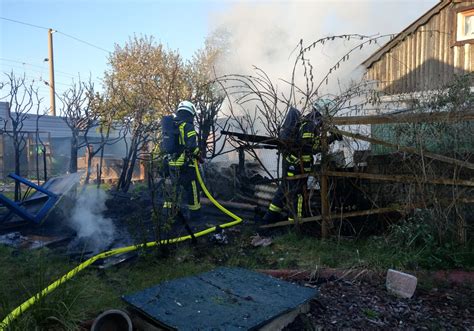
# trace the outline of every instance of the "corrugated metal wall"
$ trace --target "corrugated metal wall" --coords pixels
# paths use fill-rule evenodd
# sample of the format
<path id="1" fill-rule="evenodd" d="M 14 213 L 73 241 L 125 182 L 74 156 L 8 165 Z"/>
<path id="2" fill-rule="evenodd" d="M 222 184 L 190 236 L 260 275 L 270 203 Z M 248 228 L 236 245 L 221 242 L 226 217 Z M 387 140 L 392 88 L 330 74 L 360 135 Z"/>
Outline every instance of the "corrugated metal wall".
<path id="1" fill-rule="evenodd" d="M 456 45 L 456 10 L 474 5 L 474 1 L 464 1 L 457 3 L 451 3 L 432 16 L 428 21 L 418 27 L 403 40 L 384 54 L 367 69 L 367 79 L 379 81 L 379 89 L 389 94 L 395 94 L 436 89 L 445 85 L 453 79 L 455 74 L 473 72 L 474 66 L 474 45 L 469 43 L 462 45 Z"/>
<path id="2" fill-rule="evenodd" d="M 38 126 L 41 138 L 48 147 L 51 154 L 47 161 L 47 168 L 50 176 L 54 176 L 62 174 L 68 170 L 70 159 L 70 145 L 71 131 L 65 122 L 62 117 L 45 116 L 41 116 L 38 121 Z M 23 176 L 29 177 L 36 175 L 35 166 L 35 146 L 36 128 L 38 116 L 34 114 L 28 114 L 27 118 L 23 123 L 22 131 L 27 133 L 28 142 L 22 154 L 21 169 Z M 4 179 L 7 174 L 14 171 L 13 145 L 11 139 L 8 135 L 0 133 L 0 179 Z M 114 144 L 106 146 L 104 150 L 106 157 L 113 158 L 121 160 L 125 153 L 125 144 L 122 140 Z M 7 109 L 8 104 L 5 102 L 0 102 L 0 129 L 4 129 L 4 121 L 7 121 L 6 129 L 11 131 L 11 125 L 8 120 Z M 91 142 L 100 141 L 100 133 L 93 128 L 88 135 Z M 78 152 L 79 157 L 85 156 L 85 148 L 81 148 Z M 110 135 L 112 139 L 118 136 L 118 131 Z M 42 168 L 42 159 L 40 166 Z"/>

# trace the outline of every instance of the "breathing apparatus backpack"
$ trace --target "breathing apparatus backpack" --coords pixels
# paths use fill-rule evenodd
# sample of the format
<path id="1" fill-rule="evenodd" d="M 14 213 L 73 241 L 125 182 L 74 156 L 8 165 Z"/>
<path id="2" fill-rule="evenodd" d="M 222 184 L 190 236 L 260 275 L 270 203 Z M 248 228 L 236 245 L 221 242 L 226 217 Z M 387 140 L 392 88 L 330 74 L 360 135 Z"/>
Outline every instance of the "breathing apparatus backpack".
<path id="1" fill-rule="evenodd" d="M 297 136 L 300 122 L 301 118 L 301 114 L 299 110 L 291 106 L 288 111 L 282 126 L 279 133 L 279 139 L 290 141 L 290 140 L 294 141 Z"/>
<path id="2" fill-rule="evenodd" d="M 174 154 L 179 153 L 179 131 L 178 124 L 172 115 L 162 116 L 161 123 L 162 132 L 161 151 L 165 154 Z"/>

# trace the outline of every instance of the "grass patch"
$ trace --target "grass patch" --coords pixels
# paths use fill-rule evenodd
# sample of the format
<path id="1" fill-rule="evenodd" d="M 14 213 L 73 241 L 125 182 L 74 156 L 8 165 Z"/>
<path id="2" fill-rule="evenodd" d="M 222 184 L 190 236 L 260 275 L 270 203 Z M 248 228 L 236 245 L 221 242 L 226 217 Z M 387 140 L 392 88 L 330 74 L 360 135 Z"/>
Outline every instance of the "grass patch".
<path id="1" fill-rule="evenodd" d="M 156 248 L 139 252 L 139 257 L 126 265 L 100 270 L 92 266 L 81 272 L 71 280 L 60 286 L 52 293 L 41 300 L 11 324 L 11 330 L 42 329 L 61 329 L 70 330 L 77 329 L 78 323 L 93 318 L 106 309 L 125 307 L 120 296 L 155 285 L 163 281 L 192 275 L 211 270 L 219 266 L 239 267 L 251 269 L 314 269 L 322 267 L 350 268 L 355 267 L 383 271 L 389 268 L 404 270 L 440 268 L 438 264 L 434 266 L 427 257 L 434 256 L 444 263 L 443 269 L 460 266 L 468 270 L 474 270 L 474 260 L 472 244 L 462 247 L 441 247 L 439 252 L 430 248 L 414 246 L 402 249 L 403 245 L 395 245 L 384 237 L 374 237 L 362 240 L 322 240 L 296 233 L 290 229 L 273 236 L 273 244 L 267 247 L 254 247 L 250 244 L 254 229 L 241 226 L 241 233 L 231 235 L 230 244 L 221 246 L 208 243 L 207 238 L 200 238 L 197 247 L 188 242 L 170 247 L 166 254 Z M 0 246 L 0 277 L 2 284 L 0 291 L 0 319 L 4 317 L 17 306 L 79 264 L 56 252 L 46 249 L 31 251 L 20 251 Z"/>

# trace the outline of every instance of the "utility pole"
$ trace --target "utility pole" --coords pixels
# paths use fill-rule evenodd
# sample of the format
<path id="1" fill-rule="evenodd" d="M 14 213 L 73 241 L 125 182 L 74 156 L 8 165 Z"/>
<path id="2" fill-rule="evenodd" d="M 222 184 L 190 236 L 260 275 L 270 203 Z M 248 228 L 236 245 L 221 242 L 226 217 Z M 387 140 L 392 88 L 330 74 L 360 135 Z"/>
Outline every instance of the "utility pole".
<path id="1" fill-rule="evenodd" d="M 55 95 L 54 69 L 53 48 L 53 40 L 52 35 L 54 31 L 51 27 L 48 31 L 48 41 L 49 57 L 50 79 L 49 83 L 50 89 L 50 105 L 51 103 L 50 111 L 50 115 L 52 116 L 56 116 Z"/>

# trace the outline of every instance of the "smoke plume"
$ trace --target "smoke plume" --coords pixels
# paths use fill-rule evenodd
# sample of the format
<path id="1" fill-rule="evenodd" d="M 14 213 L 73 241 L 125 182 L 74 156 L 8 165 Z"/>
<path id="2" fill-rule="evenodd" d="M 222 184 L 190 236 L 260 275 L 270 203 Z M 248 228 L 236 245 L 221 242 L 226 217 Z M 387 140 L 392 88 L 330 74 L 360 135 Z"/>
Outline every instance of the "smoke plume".
<path id="1" fill-rule="evenodd" d="M 222 59 L 219 68 L 219 74 L 253 74 L 253 65 L 261 68 L 275 83 L 280 79 L 290 80 L 296 54 L 295 49 L 301 39 L 306 46 L 322 37 L 344 34 L 354 34 L 373 35 L 399 32 L 419 17 L 432 6 L 436 4 L 437 0 L 403 0 L 393 1 L 373 0 L 369 1 L 357 0 L 348 1 L 333 0 L 329 1 L 272 1 L 252 2 L 248 1 L 232 3 L 226 10 L 218 13 L 212 20 L 215 24 L 215 31 L 224 31 L 230 37 L 229 50 Z M 314 67 L 315 81 L 321 80 L 329 70 L 357 41 L 336 41 L 319 45 L 307 54 L 309 59 Z M 359 51 L 352 54 L 350 59 L 330 79 L 321 94 L 328 93 L 336 94 L 342 81 L 347 82 L 361 77 L 363 70 L 357 68 L 365 59 L 389 40 L 386 38 Z M 305 83 L 300 71 L 296 78 L 297 86 L 303 88 Z M 280 89 L 285 90 L 286 85 L 280 81 Z"/>
<path id="2" fill-rule="evenodd" d="M 72 211 L 72 215 L 70 219 L 70 225 L 76 232 L 77 240 L 85 244 L 86 250 L 97 252 L 104 250 L 111 244 L 114 238 L 115 231 L 115 227 L 111 219 L 103 217 L 103 212 L 106 210 L 105 201 L 107 197 L 106 193 L 102 190 L 94 188 L 89 188 L 82 191 L 77 198 L 75 205 Z"/>

